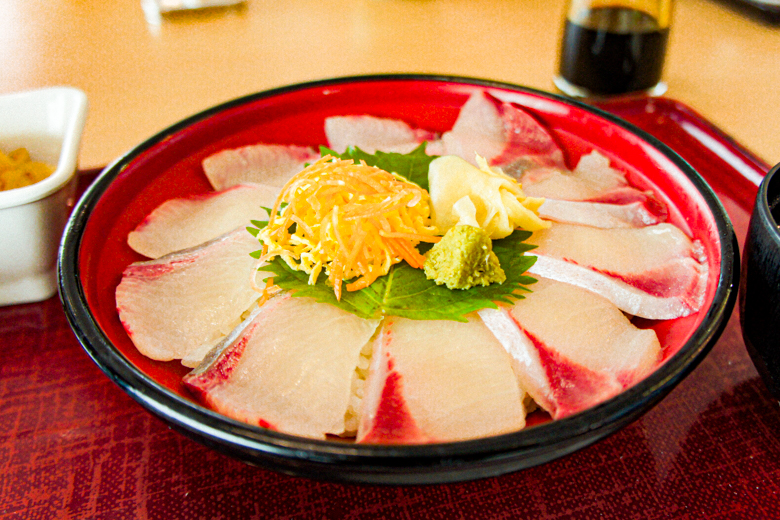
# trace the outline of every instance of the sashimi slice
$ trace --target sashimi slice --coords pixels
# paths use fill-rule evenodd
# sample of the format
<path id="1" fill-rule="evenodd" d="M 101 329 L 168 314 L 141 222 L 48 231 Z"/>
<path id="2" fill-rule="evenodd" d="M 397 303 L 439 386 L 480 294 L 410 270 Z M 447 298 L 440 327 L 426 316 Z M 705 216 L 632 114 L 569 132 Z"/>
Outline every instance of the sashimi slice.
<path id="1" fill-rule="evenodd" d="M 217 411 L 234 419 L 295 435 L 322 439 L 328 434 L 341 434 L 345 428 L 345 416 L 351 395 L 351 382 L 362 347 L 371 339 L 379 320 L 365 320 L 331 305 L 318 303 L 311 299 L 281 294 L 272 298 L 250 316 L 192 372 L 184 378 L 184 383 L 203 402 Z"/>
<path id="2" fill-rule="evenodd" d="M 254 275 L 258 281 L 268 274 L 255 271 L 257 261 L 249 254 L 260 247 L 257 241 L 246 229 L 240 228 L 201 246 L 181 251 L 153 260 L 131 264 L 124 271 L 116 292 L 117 311 L 124 328 L 139 351 L 152 359 L 166 361 L 185 358 L 205 344 L 213 344 L 237 325 L 241 317 L 261 295 L 252 288 L 251 280 Z"/>
<path id="3" fill-rule="evenodd" d="M 151 258 L 158 258 L 172 252 L 196 246 L 211 240 L 243 225 L 247 227 L 252 219 L 259 220 L 267 216 L 262 207 L 273 207 L 280 188 L 257 184 L 243 184 L 232 187 L 220 192 L 211 192 L 203 195 L 168 200 L 151 212 L 128 236 L 128 245 L 139 253 Z"/>
<path id="4" fill-rule="evenodd" d="M 529 113 L 517 106 L 507 102 L 502 102 L 493 96 L 482 91 L 474 92 L 461 109 L 453 128 L 441 136 L 445 154 L 458 156 L 476 165 L 475 154 L 482 156 L 493 166 L 516 168 L 517 163 L 522 163 L 523 167 L 538 166 L 565 168 L 563 153 L 550 132 Z"/>
<path id="5" fill-rule="evenodd" d="M 226 149 L 211 155 L 202 161 L 203 170 L 213 188 L 218 191 L 243 183 L 253 183 L 264 184 L 281 188 L 293 175 L 301 171 L 306 163 L 314 161 L 320 157 L 312 148 L 292 145 L 264 144 L 256 144 L 233 149 Z"/>
<path id="6" fill-rule="evenodd" d="M 651 191 L 639 190 L 628 183 L 624 173 L 611 167 L 608 158 L 593 150 L 590 154 L 582 156 L 574 170 L 546 167 L 534 167 L 519 172 L 507 168 L 506 173 L 514 176 L 522 185 L 527 196 L 564 200 L 623 205 L 634 203 L 639 203 L 652 215 L 656 216 L 661 221 L 665 220 L 668 212 L 666 206 Z"/>
<path id="7" fill-rule="evenodd" d="M 533 196 L 540 196 L 568 200 L 587 200 L 602 193 L 629 186 L 624 173 L 611 167 L 608 159 L 594 150 L 589 154 L 582 156 L 574 170 L 561 169 L 545 167 L 530 168 L 519 173 L 517 177 L 526 191 Z"/>
<path id="8" fill-rule="evenodd" d="M 465 323 L 445 321 L 420 321 L 387 317 L 375 342 L 361 410 L 357 441 L 365 443 L 403 444 L 454 441 L 488 436 L 519 430 L 525 426 L 524 392 L 519 386 L 511 368 L 511 359 L 487 328 L 477 318 Z"/>
<path id="9" fill-rule="evenodd" d="M 635 202 L 624 204 L 616 204 L 561 200 L 546 198 L 538 211 L 540 217 L 556 222 L 583 225 L 604 228 L 629 227 L 642 227 L 659 223 L 663 220 L 650 210 L 644 202 Z"/>
<path id="10" fill-rule="evenodd" d="M 354 115 L 350 116 L 335 116 L 326 118 L 324 127 L 329 147 L 342 154 L 350 146 L 355 146 L 368 153 L 374 153 L 378 150 L 385 152 L 409 153 L 425 141 L 433 141 L 437 139 L 436 134 L 425 130 L 413 128 L 405 122 L 395 119 L 375 117 L 368 115 Z"/>
<path id="11" fill-rule="evenodd" d="M 568 416 L 607 400 L 645 377 L 660 361 L 660 345 L 654 331 L 638 329 L 609 301 L 591 292 L 571 285 L 540 278 L 533 288 L 533 293 L 510 308 L 486 309 L 479 312 L 480 317 L 512 357 L 514 369 L 520 383 L 540 406 L 557 419 Z"/>
<path id="12" fill-rule="evenodd" d="M 671 319 L 688 315 L 698 310 L 703 304 L 707 281 L 708 267 L 701 243 L 691 240 L 676 226 L 666 223 L 640 228 L 623 228 L 605 229 L 557 223 L 548 228 L 534 233 L 527 242 L 539 246 L 529 253 L 538 257 L 530 273 L 583 287 L 605 297 L 629 314 L 651 319 Z"/>

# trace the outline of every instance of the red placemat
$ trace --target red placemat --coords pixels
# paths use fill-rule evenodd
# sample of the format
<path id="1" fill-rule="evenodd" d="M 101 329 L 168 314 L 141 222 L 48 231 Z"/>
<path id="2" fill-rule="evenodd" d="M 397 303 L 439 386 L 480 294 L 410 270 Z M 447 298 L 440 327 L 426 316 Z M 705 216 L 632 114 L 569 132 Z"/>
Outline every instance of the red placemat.
<path id="1" fill-rule="evenodd" d="M 429 518 L 617 518 L 624 519 L 709 518 L 780 518 L 780 409 L 759 379 L 745 351 L 736 315 L 732 317 L 719 342 L 702 364 L 653 410 L 634 423 L 601 442 L 552 463 L 500 477 L 449 485 L 392 487 L 332 484 L 287 476 L 234 461 L 180 435 L 132 401 L 91 362 L 72 333 L 57 298 L 45 302 L 0 308 L 0 518 Z M 599 105 L 634 123 L 672 147 L 695 167 L 719 194 L 743 242 L 756 188 L 768 166 L 683 104 L 665 99 L 628 99 Z M 82 172 L 82 183 L 89 182 L 97 172 Z"/>

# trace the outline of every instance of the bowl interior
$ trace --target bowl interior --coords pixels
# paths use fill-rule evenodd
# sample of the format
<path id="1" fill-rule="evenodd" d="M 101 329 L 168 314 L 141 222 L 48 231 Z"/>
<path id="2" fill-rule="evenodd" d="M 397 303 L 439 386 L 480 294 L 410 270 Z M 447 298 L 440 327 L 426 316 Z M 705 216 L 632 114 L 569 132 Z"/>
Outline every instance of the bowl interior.
<path id="1" fill-rule="evenodd" d="M 171 198 L 203 193 L 211 190 L 200 165 L 203 158 L 219 150 L 258 142 L 318 146 L 325 143 L 324 118 L 335 115 L 364 114 L 401 119 L 414 126 L 440 132 L 451 129 L 462 106 L 474 90 L 483 88 L 496 97 L 525 107 L 550 129 L 565 152 L 568 165 L 573 168 L 580 156 L 595 149 L 609 158 L 636 186 L 654 191 L 669 207 L 669 220 L 703 243 L 709 266 L 708 290 L 702 310 L 688 317 L 664 321 L 636 321 L 638 326 L 654 328 L 663 347 L 664 363 L 649 379 L 667 370 L 640 391 L 644 397 L 624 396 L 618 405 L 634 409 L 655 404 L 649 395 L 676 382 L 688 370 L 692 360 L 699 360 L 727 320 L 731 306 L 718 300 L 734 301 L 727 289 L 731 280 L 723 280 L 722 260 L 731 266 L 731 229 L 724 211 L 712 211 L 719 204 L 707 186 L 683 160 L 659 143 L 620 120 L 576 102 L 535 91 L 477 80 L 421 77 L 374 77 L 327 81 L 285 88 L 239 99 L 190 118 L 143 143 L 106 169 L 81 202 L 89 209 L 73 217 L 80 225 L 68 227 L 79 244 L 75 270 L 76 280 L 86 305 L 83 314 L 94 322 L 108 342 L 91 346 L 92 356 L 117 355 L 142 377 L 149 379 L 188 406 L 212 419 L 217 415 L 198 407 L 180 381 L 189 370 L 176 362 L 156 362 L 141 355 L 132 344 L 117 316 L 114 292 L 126 265 L 144 259 L 127 246 L 127 235 L 154 207 Z M 339 444 L 323 440 L 306 446 L 322 446 Z M 222 423 L 235 432 L 237 425 L 225 418 Z M 678 363 L 681 351 L 696 351 Z M 273 439 L 290 437 L 271 433 Z M 119 382 L 127 389 L 135 383 Z M 369 448 L 359 447 L 350 454 Z M 596 429 L 591 423 L 583 429 Z"/>

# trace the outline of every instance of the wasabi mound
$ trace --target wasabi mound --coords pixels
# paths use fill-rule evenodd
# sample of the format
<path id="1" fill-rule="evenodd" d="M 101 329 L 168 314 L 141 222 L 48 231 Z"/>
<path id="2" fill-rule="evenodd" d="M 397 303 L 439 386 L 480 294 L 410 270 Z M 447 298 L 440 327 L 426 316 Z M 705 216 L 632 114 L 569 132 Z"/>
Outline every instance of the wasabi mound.
<path id="1" fill-rule="evenodd" d="M 492 250 L 492 243 L 486 232 L 480 228 L 466 225 L 459 225 L 450 229 L 442 238 L 427 254 L 424 266 L 424 271 L 428 279 L 433 279 L 438 285 L 445 285 L 450 289 L 468 289 L 477 285 L 487 286 L 492 283 L 502 283 L 506 280 L 506 276 L 499 264 L 499 260 Z"/>

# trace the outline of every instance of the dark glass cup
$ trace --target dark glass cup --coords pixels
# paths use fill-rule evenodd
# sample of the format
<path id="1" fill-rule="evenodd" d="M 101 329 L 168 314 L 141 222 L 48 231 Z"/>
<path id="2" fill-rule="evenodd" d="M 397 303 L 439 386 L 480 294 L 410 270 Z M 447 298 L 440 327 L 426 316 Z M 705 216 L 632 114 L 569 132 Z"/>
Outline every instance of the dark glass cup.
<path id="1" fill-rule="evenodd" d="M 744 249 L 739 297 L 740 320 L 743 336 L 747 350 L 759 373 L 776 399 L 780 400 L 780 229 L 777 224 L 780 220 L 780 163 L 769 172 L 760 185 L 751 219 Z"/>
<path id="2" fill-rule="evenodd" d="M 667 45 L 673 0 L 614 0 L 607 2 L 600 0 L 570 0 L 567 9 L 560 53 L 559 73 L 554 82 L 561 91 L 571 96 L 595 98 L 634 93 L 646 93 L 652 95 L 660 95 L 666 91 L 666 85 L 661 80 Z"/>

